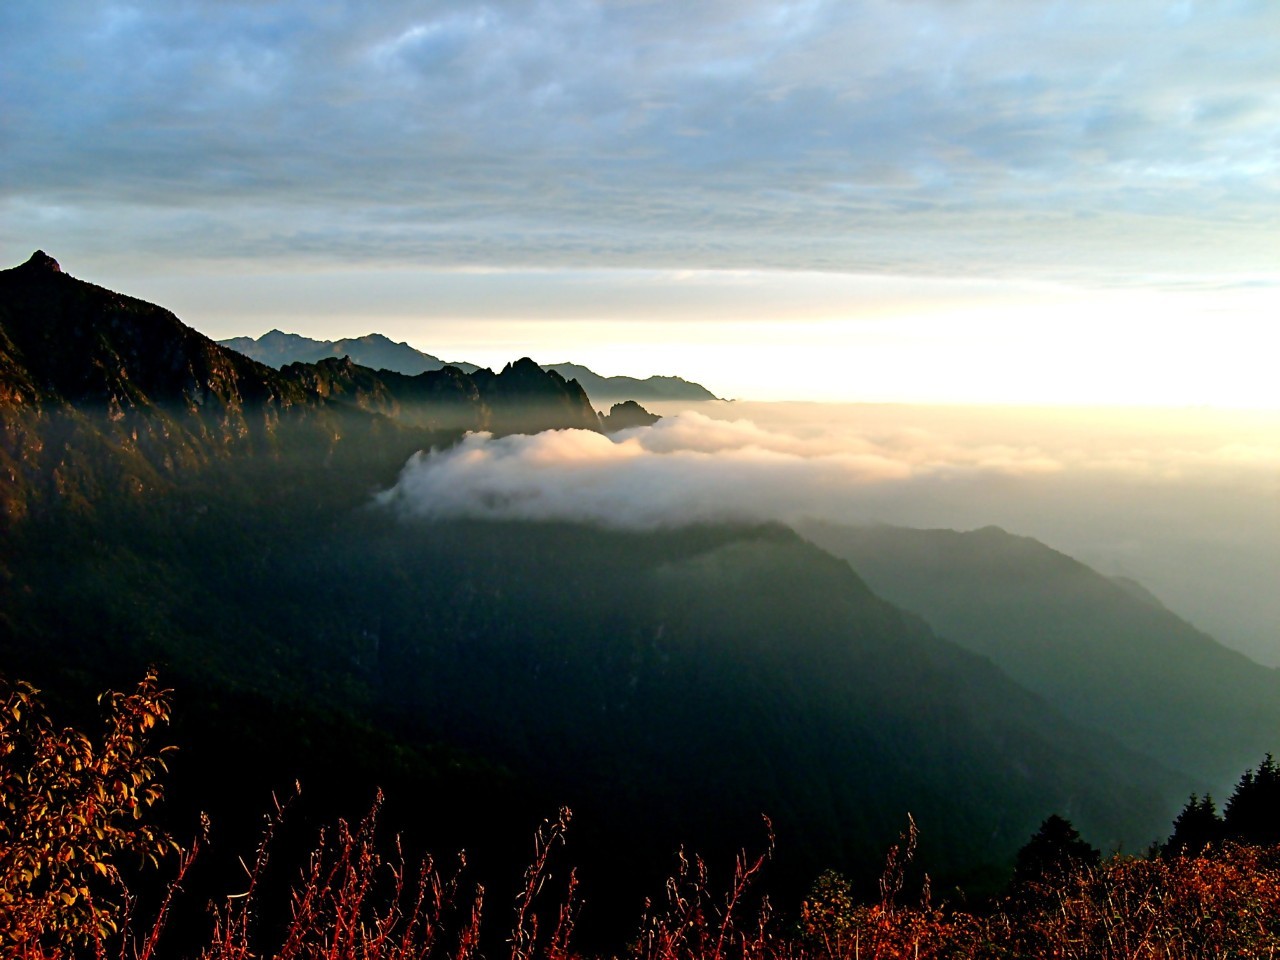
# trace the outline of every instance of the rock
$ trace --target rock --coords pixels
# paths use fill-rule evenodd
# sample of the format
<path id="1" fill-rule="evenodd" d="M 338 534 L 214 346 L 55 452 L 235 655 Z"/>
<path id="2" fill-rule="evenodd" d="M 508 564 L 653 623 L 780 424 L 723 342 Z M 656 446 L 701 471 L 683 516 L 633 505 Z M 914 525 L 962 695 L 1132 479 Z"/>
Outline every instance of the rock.
<path id="1" fill-rule="evenodd" d="M 650 426 L 657 422 L 661 417 L 648 411 L 633 399 L 612 405 L 608 415 L 601 416 L 601 426 L 605 433 L 617 432 L 624 429 L 641 426 Z"/>
<path id="2" fill-rule="evenodd" d="M 23 269 L 34 271 L 38 270 L 58 273 L 62 272 L 59 262 L 48 255 L 42 250 L 37 250 L 32 255 L 22 266 Z"/>

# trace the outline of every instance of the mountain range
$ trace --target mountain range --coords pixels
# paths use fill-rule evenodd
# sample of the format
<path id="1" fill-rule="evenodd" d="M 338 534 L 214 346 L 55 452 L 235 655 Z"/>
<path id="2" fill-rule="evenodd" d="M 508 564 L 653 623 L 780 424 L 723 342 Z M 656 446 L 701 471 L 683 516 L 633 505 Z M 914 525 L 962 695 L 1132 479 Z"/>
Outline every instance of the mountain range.
<path id="1" fill-rule="evenodd" d="M 257 338 L 241 337 L 219 341 L 222 345 L 268 365 L 280 368 L 293 363 L 314 363 L 329 358 L 349 357 L 354 363 L 376 370 L 386 370 L 411 376 L 452 367 L 466 373 L 475 373 L 480 367 L 466 362 L 447 361 L 376 333 L 333 341 L 316 340 L 295 334 L 273 330 Z M 576 380 L 596 403 L 624 401 L 703 401 L 717 398 L 702 385 L 673 376 L 653 376 L 643 379 L 621 376 L 603 377 L 583 366 L 570 363 L 543 364 L 543 369 L 556 372 L 567 380 Z"/>
<path id="2" fill-rule="evenodd" d="M 581 386 L 522 358 L 499 371 L 443 369 L 411 376 L 361 367 L 344 357 L 275 369 L 221 346 L 187 326 L 163 308 L 76 279 L 63 272 L 55 260 L 39 250 L 25 264 L 0 272 L 0 413 L 5 433 L 0 448 L 0 468 L 8 474 L 0 507 L 8 515 L 22 514 L 34 500 L 93 498 L 101 493 L 142 492 L 175 483 L 189 470 L 242 456 L 276 458 L 303 446 L 327 463 L 366 460 L 371 445 L 394 449 L 399 457 L 464 430 L 487 430 L 500 434 L 551 428 L 601 429 L 600 420 Z"/>
<path id="3" fill-rule="evenodd" d="M 1168 717 L 1179 696 L 1194 702 L 1196 723 L 1215 707 L 1215 677 L 1234 677 L 1221 698 L 1269 698 L 1269 671 L 1229 659 L 1132 585 L 1116 584 L 1036 543 L 982 531 L 911 552 L 912 534 L 858 551 L 857 534 L 754 524 L 712 524 L 636 533 L 571 524 L 409 519 L 377 501 L 414 451 L 455 443 L 467 428 L 514 432 L 602 425 L 580 383 L 522 359 L 496 372 L 451 368 L 408 374 L 362 366 L 347 355 L 272 368 L 204 338 L 166 310 L 72 278 L 39 253 L 0 280 L 0 671 L 41 684 L 55 700 L 129 681 L 154 662 L 179 695 L 172 817 L 208 810 L 217 823 L 252 827 L 271 792 L 302 778 L 315 816 L 386 787 L 391 820 L 437 850 L 465 844 L 481 872 L 502 862 L 496 849 L 565 801 L 578 811 L 576 857 L 592 880 L 596 910 L 629 916 L 660 884 L 680 844 L 723 857 L 760 836 L 759 813 L 770 813 L 777 834 L 776 891 L 793 902 L 824 866 L 873 884 L 883 850 L 913 813 L 922 830 L 921 859 L 940 882 L 990 892 L 1007 874 L 1012 855 L 1050 812 L 1068 815 L 1096 844 L 1140 847 L 1162 835 L 1185 794 L 1213 773 L 1204 744 L 1247 755 L 1269 742 L 1267 703 L 1244 706 L 1206 733 Z M 1169 663 L 1183 653 L 1206 680 L 1195 692 Z M 1043 626 L 1077 606 L 1079 630 Z M 1163 682 L 1173 693 L 1163 701 L 1143 689 Z M 644 411 L 614 409 L 628 426 Z M 947 550 L 936 570 L 922 560 Z"/>

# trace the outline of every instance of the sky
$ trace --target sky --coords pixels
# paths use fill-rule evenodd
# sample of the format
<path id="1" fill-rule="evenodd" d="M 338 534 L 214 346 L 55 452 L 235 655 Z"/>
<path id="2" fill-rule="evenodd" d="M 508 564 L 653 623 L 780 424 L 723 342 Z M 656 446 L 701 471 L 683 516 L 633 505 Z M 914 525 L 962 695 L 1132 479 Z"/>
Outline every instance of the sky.
<path id="1" fill-rule="evenodd" d="M 1273 0 L 1051 0 L 709 0 L 702 2 L 236 0 L 20 0 L 0 5 L 0 262 L 13 266 L 41 247 L 76 276 L 161 303 L 210 336 L 258 335 L 274 327 L 323 339 L 380 332 L 445 358 L 497 365 L 519 356 L 585 363 L 603 374 L 681 374 L 724 396 L 753 399 L 1246 406 L 1280 408 L 1275 362 L 1280 311 L 1280 5 Z"/>

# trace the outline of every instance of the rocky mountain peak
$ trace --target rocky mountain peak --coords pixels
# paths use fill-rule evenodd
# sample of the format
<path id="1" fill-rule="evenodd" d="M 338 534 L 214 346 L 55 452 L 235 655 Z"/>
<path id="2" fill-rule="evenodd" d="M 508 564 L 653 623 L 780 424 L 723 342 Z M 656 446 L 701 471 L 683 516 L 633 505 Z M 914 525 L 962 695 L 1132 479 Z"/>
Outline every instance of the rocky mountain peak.
<path id="1" fill-rule="evenodd" d="M 612 405 L 608 415 L 601 415 L 601 426 L 607 434 L 634 427 L 651 426 L 662 418 L 658 415 L 651 413 L 633 399 Z"/>
<path id="2" fill-rule="evenodd" d="M 20 268 L 32 272 L 36 271 L 62 273 L 60 263 L 42 250 L 37 250 L 31 256 Z"/>
<path id="3" fill-rule="evenodd" d="M 532 377 L 541 380 L 544 376 L 543 370 L 535 361 L 528 357 L 523 357 L 515 361 L 507 363 L 504 367 L 503 374 L 515 374 L 519 377 L 524 378 Z"/>

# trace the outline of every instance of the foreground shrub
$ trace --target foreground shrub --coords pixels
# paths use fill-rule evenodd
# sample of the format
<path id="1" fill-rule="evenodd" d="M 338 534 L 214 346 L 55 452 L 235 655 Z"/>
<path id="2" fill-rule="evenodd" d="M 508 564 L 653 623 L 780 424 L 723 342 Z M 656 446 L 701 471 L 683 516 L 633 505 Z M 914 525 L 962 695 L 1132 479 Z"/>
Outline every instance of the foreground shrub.
<path id="1" fill-rule="evenodd" d="M 354 828 L 341 820 L 334 831 L 324 831 L 290 894 L 288 921 L 276 944 L 267 949 L 257 923 L 264 904 L 260 904 L 260 881 L 268 862 L 272 838 L 285 812 L 279 804 L 268 822 L 253 865 L 248 870 L 245 891 L 228 897 L 223 905 L 213 909 L 213 932 L 201 955 L 202 960 L 247 960 L 254 957 L 376 960 L 404 960 L 439 955 L 466 960 L 478 951 L 484 888 L 476 888 L 469 903 L 459 908 L 459 876 L 464 860 L 450 879 L 443 881 L 430 857 L 423 858 L 412 880 L 397 842 L 390 858 L 379 852 L 376 840 L 377 821 L 382 799 L 380 795 L 368 815 Z M 544 880 L 548 852 L 562 839 L 569 812 L 564 809 L 559 820 L 538 833 L 538 855 L 528 877 L 527 900 L 531 900 Z M 527 916 L 527 909 L 518 912 L 512 959 L 522 958 L 537 939 L 537 929 Z"/>
<path id="2" fill-rule="evenodd" d="M 0 948 L 7 954 L 56 955 L 118 933 L 128 901 L 121 870 L 130 865 L 156 864 L 161 856 L 178 849 L 171 839 L 143 818 L 164 793 L 158 777 L 165 769 L 164 755 L 170 748 L 151 749 L 151 734 L 170 717 L 169 691 L 161 689 L 154 674 L 148 674 L 131 694 L 108 692 L 98 699 L 105 712 L 102 733 L 96 740 L 73 729 L 55 729 L 32 686 L 22 683 L 0 685 Z"/>
<path id="3" fill-rule="evenodd" d="M 849 882 L 833 871 L 822 874 L 801 906 L 800 947 L 806 956 L 860 960 L 896 960 L 902 958 L 925 960 L 972 956 L 980 933 L 971 916 L 959 911 L 948 911 L 932 903 L 929 880 L 926 874 L 916 906 L 899 904 L 905 883 L 905 876 L 917 850 L 918 828 L 909 816 L 908 829 L 887 854 L 885 868 L 879 883 L 879 901 L 869 905 L 856 905 Z"/>
<path id="4" fill-rule="evenodd" d="M 640 960 L 1219 960 L 1280 955 L 1280 848 L 1229 844 L 1207 848 L 1197 855 L 1099 858 L 1061 818 L 1050 818 L 1028 845 L 1009 897 L 982 914 L 933 903 L 927 876 L 910 904 L 903 895 L 918 836 L 914 821 L 888 854 L 876 901 L 859 904 L 848 882 L 832 871 L 820 877 L 801 906 L 798 924 L 775 921 L 768 900 L 753 891 L 773 847 L 755 858 L 740 853 L 724 893 L 716 893 L 703 860 L 682 855 L 660 901 L 646 903 L 639 928 L 621 955 Z M 160 797 L 165 749 L 152 750 L 149 738 L 169 716 L 169 693 L 149 674 L 132 694 L 103 694 L 104 730 L 97 742 L 74 730 L 54 728 L 30 685 L 16 684 L 0 690 L 0 957 L 28 960 L 76 956 L 152 960 L 175 895 L 200 845 L 180 857 L 168 894 L 137 934 L 125 874 L 127 864 L 152 864 L 178 847 L 145 819 Z M 410 870 L 398 845 L 377 840 L 380 796 L 365 819 L 324 831 L 282 903 L 271 903 L 262 880 L 287 804 L 276 806 L 241 888 L 212 905 L 208 932 L 183 931 L 200 960 L 484 960 L 495 955 L 495 942 L 483 940 L 485 890 L 462 882 L 464 861 L 444 877 L 428 856 Z M 567 807 L 538 831 L 502 952 L 512 960 L 573 960 L 573 934 L 581 905 L 575 873 L 551 869 L 571 820 Z"/>
<path id="5" fill-rule="evenodd" d="M 1280 953 L 1280 849 L 1231 845 L 1199 856 L 1143 859 L 1117 856 L 1097 867 L 1076 869 L 1055 884 L 1040 886 L 1035 911 L 1012 915 L 1006 923 L 1005 940 L 1018 956 L 1118 960 L 1181 960 L 1270 957 Z"/>

